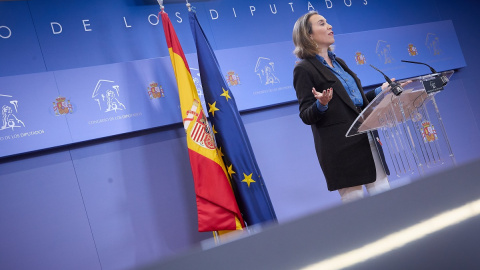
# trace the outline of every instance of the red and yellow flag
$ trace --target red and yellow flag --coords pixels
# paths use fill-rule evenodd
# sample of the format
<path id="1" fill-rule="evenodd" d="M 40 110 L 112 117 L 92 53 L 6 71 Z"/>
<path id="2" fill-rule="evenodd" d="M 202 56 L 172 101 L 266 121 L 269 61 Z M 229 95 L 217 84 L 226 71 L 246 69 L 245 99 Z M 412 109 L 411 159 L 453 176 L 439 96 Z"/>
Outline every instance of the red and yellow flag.
<path id="1" fill-rule="evenodd" d="M 161 16 L 166 39 L 172 64 L 176 78 L 179 94 L 182 117 L 186 134 L 189 156 L 194 180 L 197 206 L 199 231 L 240 230 L 245 226 L 231 186 L 229 180 L 228 175 L 213 138 L 212 130 L 205 115 L 184 54 L 174 29 L 167 14 L 162 11 Z"/>

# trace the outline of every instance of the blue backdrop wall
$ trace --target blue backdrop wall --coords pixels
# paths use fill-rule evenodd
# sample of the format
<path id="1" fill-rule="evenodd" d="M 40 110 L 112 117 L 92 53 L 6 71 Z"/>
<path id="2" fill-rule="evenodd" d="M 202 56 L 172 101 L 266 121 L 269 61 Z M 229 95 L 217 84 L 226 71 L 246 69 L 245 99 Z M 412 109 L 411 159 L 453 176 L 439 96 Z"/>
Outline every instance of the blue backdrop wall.
<path id="1" fill-rule="evenodd" d="M 111 1 L 30 1 L 0 1 L 0 98 L 21 121 L 0 130 L 0 246 L 0 269 L 11 269 L 127 269 L 182 252 L 212 235 L 197 232 L 195 199 L 183 128 L 179 123 L 177 94 L 161 26 L 155 17 L 159 9 L 155 1 L 139 0 Z M 427 73 L 423 68 L 400 65 L 399 60 L 408 57 L 406 45 L 396 50 L 398 43 L 410 41 L 418 48 L 418 61 L 426 61 L 440 70 L 457 69 L 449 86 L 437 98 L 457 161 L 463 163 L 479 158 L 480 110 L 473 102 L 480 100 L 476 80 L 480 68 L 477 50 L 480 35 L 472 23 L 480 6 L 469 1 L 381 1 L 377 0 L 287 1 L 191 1 L 196 8 L 199 19 L 216 51 L 222 68 L 239 103 L 245 125 L 280 223 L 341 204 L 337 193 L 327 191 L 315 153 L 309 127 L 300 121 L 290 74 L 297 59 L 292 55 L 291 30 L 296 19 L 309 10 L 316 9 L 332 24 L 337 38 L 337 54 L 353 66 L 367 88 L 382 82 L 379 74 L 355 62 L 354 53 L 359 52 L 371 63 L 382 68 L 392 77 L 401 78 Z M 195 76 L 195 53 L 188 23 L 186 7 L 182 1 L 165 1 L 166 10 L 172 20 Z M 428 56 L 424 32 L 433 30 L 440 37 L 443 54 L 439 57 Z M 386 64 L 374 49 L 381 38 L 400 36 L 401 40 L 389 40 L 393 61 Z M 117 108 L 101 104 L 102 86 L 117 91 Z M 262 76 L 262 64 L 274 68 L 277 81 L 268 84 Z M 151 82 L 161 86 L 164 95 L 155 99 L 149 90 Z M 400 186 L 418 178 L 392 178 L 392 186 Z M 64 113 L 54 109 L 58 101 L 72 110 Z M 415 41 L 420 34 L 423 41 Z"/>

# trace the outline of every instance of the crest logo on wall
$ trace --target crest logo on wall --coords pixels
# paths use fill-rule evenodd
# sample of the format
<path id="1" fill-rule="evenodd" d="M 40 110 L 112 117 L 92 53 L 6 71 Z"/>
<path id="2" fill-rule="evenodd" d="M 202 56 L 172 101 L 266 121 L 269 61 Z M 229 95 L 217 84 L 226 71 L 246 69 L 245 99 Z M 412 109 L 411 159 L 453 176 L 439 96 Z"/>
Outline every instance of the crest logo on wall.
<path id="1" fill-rule="evenodd" d="M 108 112 L 113 111 L 117 112 L 117 110 L 125 110 L 126 108 L 120 100 L 120 93 L 119 86 L 114 81 L 106 80 L 99 80 L 93 92 L 92 97 L 98 104 L 101 111 Z"/>
<path id="2" fill-rule="evenodd" d="M 279 79 L 275 76 L 275 71 L 274 62 L 272 61 L 268 58 L 263 57 L 259 57 L 254 71 L 259 77 L 261 83 L 265 85 L 279 83 Z"/>
<path id="3" fill-rule="evenodd" d="M 163 88 L 162 87 L 162 86 L 155 82 L 151 82 L 153 83 L 150 83 L 148 88 L 147 89 L 149 96 L 150 99 L 157 99 L 163 97 L 165 97 Z"/>
<path id="4" fill-rule="evenodd" d="M 69 100 L 66 101 L 66 98 L 64 97 L 59 96 L 53 103 L 53 109 L 55 113 L 55 115 L 64 115 L 70 113 L 70 114 L 73 113 L 73 107 Z"/>
<path id="5" fill-rule="evenodd" d="M 238 75 L 233 71 L 229 71 L 225 77 L 226 77 L 227 82 L 229 86 L 233 86 L 241 84 L 240 83 L 240 79 Z"/>
<path id="6" fill-rule="evenodd" d="M 423 123 L 422 121 L 422 130 L 421 128 L 422 138 L 423 138 L 425 143 L 428 142 L 432 142 L 438 139 L 436 131 L 433 125 L 428 121 L 424 121 Z"/>
<path id="7" fill-rule="evenodd" d="M 1 117 L 1 123 L 0 130 L 10 129 L 14 130 L 16 128 L 26 127 L 25 126 L 24 122 L 17 117 L 18 111 L 18 101 L 9 95 L 4 95 L 0 94 Z"/>
<path id="8" fill-rule="evenodd" d="M 414 45 L 410 43 L 409 45 L 408 43 L 408 52 L 410 56 L 414 56 L 418 55 L 418 53 L 417 49 Z"/>
<path id="9" fill-rule="evenodd" d="M 392 63 L 392 62 L 394 59 L 391 52 L 391 45 L 385 41 L 381 40 L 380 40 L 377 42 L 376 53 L 382 63 L 387 64 Z"/>
<path id="10" fill-rule="evenodd" d="M 442 50 L 441 51 L 439 42 L 440 43 L 439 39 L 437 35 L 433 33 L 428 33 L 426 38 L 426 42 L 425 44 L 426 46 L 433 55 L 437 55 L 441 54 Z"/>
<path id="11" fill-rule="evenodd" d="M 366 64 L 366 59 L 364 55 L 365 54 L 361 54 L 363 53 L 357 51 L 355 55 L 355 61 L 357 65 L 362 65 Z"/>

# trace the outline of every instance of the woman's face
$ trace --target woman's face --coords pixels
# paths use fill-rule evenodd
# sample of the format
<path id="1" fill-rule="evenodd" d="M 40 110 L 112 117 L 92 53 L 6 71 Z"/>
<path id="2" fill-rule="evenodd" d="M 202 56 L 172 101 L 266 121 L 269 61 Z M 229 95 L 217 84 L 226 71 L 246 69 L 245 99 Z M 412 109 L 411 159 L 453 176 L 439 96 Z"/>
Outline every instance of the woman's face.
<path id="1" fill-rule="evenodd" d="M 309 21 L 312 26 L 312 31 L 310 35 L 310 39 L 311 37 L 315 43 L 318 44 L 319 49 L 323 48 L 327 48 L 334 43 L 334 34 L 332 30 L 332 26 L 328 24 L 326 20 L 323 16 L 317 14 L 310 16 Z"/>

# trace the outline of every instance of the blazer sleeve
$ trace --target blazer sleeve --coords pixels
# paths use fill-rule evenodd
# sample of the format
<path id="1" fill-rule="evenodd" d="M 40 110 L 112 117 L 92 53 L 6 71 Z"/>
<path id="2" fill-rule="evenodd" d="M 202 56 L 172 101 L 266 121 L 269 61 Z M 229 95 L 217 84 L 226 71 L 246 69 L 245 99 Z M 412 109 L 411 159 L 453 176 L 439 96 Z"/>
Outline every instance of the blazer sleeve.
<path id="1" fill-rule="evenodd" d="M 369 102 L 370 102 L 376 97 L 375 90 L 370 90 L 372 91 L 369 91 L 366 93 L 365 94 L 366 97 Z"/>
<path id="2" fill-rule="evenodd" d="M 297 65 L 294 69 L 293 82 L 299 104 L 299 115 L 302 120 L 305 124 L 310 125 L 314 124 L 323 118 L 323 115 L 329 111 L 321 113 L 316 106 L 316 99 L 312 93 L 312 89 L 314 86 L 314 80 L 313 76 L 310 72 L 300 65 Z"/>

